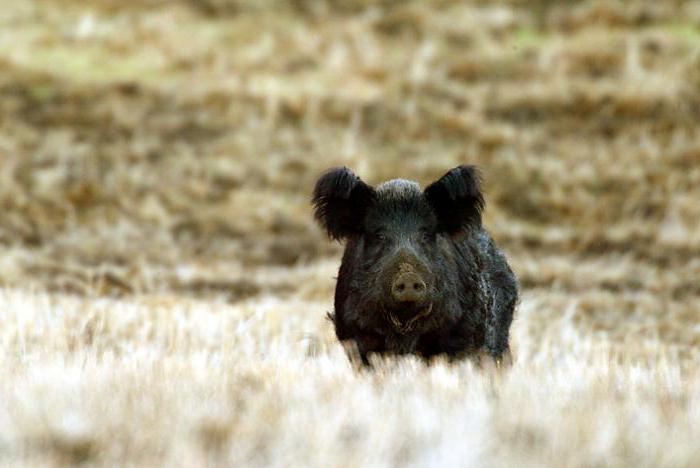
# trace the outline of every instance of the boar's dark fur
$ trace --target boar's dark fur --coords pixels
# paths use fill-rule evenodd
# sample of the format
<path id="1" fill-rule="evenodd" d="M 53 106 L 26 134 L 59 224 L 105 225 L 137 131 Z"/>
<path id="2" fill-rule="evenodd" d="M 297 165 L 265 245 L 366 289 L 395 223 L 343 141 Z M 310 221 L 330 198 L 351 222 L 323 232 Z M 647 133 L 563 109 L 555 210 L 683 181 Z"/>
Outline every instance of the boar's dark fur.
<path id="1" fill-rule="evenodd" d="M 374 189 L 346 168 L 332 169 L 319 178 L 313 194 L 315 217 L 331 238 L 347 241 L 336 285 L 334 313 L 330 314 L 339 340 L 354 342 L 364 365 L 369 363 L 369 353 L 398 354 L 413 353 L 427 358 L 442 354 L 454 359 L 485 352 L 498 362 L 509 355 L 508 335 L 518 294 L 517 282 L 503 255 L 480 223 L 484 204 L 479 175 L 474 166 L 458 166 L 422 191 L 417 183 L 399 179 L 385 182 Z"/>

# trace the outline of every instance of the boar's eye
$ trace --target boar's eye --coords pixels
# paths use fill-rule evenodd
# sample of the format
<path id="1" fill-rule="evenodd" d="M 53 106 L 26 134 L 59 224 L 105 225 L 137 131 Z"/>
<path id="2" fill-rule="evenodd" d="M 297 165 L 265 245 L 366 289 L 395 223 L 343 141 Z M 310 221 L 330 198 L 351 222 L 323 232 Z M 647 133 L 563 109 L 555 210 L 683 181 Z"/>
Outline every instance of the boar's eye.
<path id="1" fill-rule="evenodd" d="M 422 230 L 420 234 L 420 240 L 421 242 L 426 244 L 431 243 L 435 240 L 435 233 L 431 231 L 426 230 Z"/>
<path id="2" fill-rule="evenodd" d="M 381 230 L 377 230 L 372 235 L 375 240 L 381 242 L 385 242 L 388 238 L 387 234 L 383 231 Z"/>

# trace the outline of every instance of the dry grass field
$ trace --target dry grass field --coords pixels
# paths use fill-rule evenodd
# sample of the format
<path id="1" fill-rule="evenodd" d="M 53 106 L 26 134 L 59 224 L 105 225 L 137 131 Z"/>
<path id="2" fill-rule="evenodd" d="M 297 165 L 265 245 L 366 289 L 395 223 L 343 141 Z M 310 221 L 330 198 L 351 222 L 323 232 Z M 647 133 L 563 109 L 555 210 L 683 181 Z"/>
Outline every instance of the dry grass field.
<path id="1" fill-rule="evenodd" d="M 3 0 L 0 15 L 0 466 L 442 466 L 700 467 L 700 5 L 692 1 L 513 1 L 508 2 L 245 0 Z M 372 184 L 398 176 L 428 183 L 458 163 L 480 164 L 487 184 L 486 226 L 506 251 L 524 289 L 513 327 L 514 366 L 500 373 L 478 369 L 472 362 L 424 364 L 412 358 L 379 360 L 373 373 L 353 370 L 327 322 L 341 247 L 328 241 L 312 221 L 309 197 L 315 178 L 327 167 L 346 164 Z"/>

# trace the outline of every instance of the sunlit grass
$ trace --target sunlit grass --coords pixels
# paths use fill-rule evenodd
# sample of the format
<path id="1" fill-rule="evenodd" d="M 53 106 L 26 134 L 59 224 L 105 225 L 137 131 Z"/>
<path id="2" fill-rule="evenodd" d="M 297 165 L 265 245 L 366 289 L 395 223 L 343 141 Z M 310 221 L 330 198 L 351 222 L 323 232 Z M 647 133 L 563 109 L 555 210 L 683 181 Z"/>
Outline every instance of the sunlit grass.
<path id="1" fill-rule="evenodd" d="M 502 374 L 485 373 L 468 362 L 454 365 L 438 362 L 428 367 L 413 359 L 377 363 L 374 372 L 356 374 L 331 335 L 328 322 L 318 321 L 323 303 L 260 299 L 234 306 L 154 297 L 129 300 L 81 299 L 5 290 L 0 301 L 3 327 L 0 337 L 3 346 L 0 425 L 10 461 L 24 452 L 40 462 L 98 460 L 108 463 L 126 459 L 142 465 L 167 460 L 180 466 L 203 463 L 211 457 L 236 463 L 365 464 L 423 463 L 451 465 L 516 462 L 531 466 L 618 458 L 668 466 L 698 462 L 693 442 L 699 436 L 697 424 L 700 389 L 696 364 L 685 371 L 669 347 L 658 341 L 640 347 L 634 358 L 612 349 L 605 339 L 579 333 L 565 317 L 553 320 L 545 331 L 533 335 L 526 330 L 544 314 L 553 314 L 533 295 L 525 296 L 514 331 L 515 366 Z M 637 443 L 640 432 L 645 434 L 644 444 Z"/>

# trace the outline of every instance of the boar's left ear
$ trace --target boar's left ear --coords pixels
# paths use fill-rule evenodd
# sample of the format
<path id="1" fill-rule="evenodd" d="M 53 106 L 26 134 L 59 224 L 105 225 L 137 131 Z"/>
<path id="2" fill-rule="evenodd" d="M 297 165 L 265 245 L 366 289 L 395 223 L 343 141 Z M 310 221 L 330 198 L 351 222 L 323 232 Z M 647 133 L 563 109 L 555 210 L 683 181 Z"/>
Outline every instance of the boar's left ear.
<path id="1" fill-rule="evenodd" d="M 361 226 L 368 208 L 372 205 L 375 199 L 375 192 L 373 188 L 364 182 L 350 170 L 344 167 L 331 169 L 319 178 L 316 184 L 313 195 L 314 214 L 316 219 L 332 239 L 341 239 L 361 232 Z"/>
<path id="2" fill-rule="evenodd" d="M 452 169 L 441 178 L 430 185 L 424 190 L 424 194 L 436 214 L 438 221 L 438 230 L 454 234 L 458 233 L 466 229 L 473 228 L 481 228 L 481 214 L 484 207 L 484 200 L 481 188 L 480 175 L 475 166 L 463 165 Z"/>

